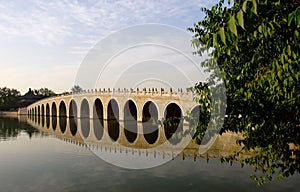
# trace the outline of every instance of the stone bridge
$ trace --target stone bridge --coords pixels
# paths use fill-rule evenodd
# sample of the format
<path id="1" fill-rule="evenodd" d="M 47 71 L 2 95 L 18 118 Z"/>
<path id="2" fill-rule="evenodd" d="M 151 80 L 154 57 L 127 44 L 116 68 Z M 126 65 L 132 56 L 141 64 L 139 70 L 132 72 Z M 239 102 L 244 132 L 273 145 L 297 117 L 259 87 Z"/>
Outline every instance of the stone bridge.
<path id="1" fill-rule="evenodd" d="M 108 151 L 124 153 L 141 154 L 152 154 L 153 156 L 160 155 L 165 159 L 165 155 L 171 158 L 178 155 L 185 157 L 219 157 L 228 155 L 239 149 L 235 142 L 238 136 L 225 134 L 221 136 L 215 135 L 206 143 L 199 145 L 192 142 L 192 135 L 188 134 L 178 139 L 172 137 L 173 133 L 178 131 L 182 133 L 186 130 L 191 129 L 189 123 L 185 121 L 175 127 L 168 127 L 163 124 L 153 124 L 153 120 L 162 120 L 170 117 L 180 118 L 189 114 L 196 115 L 199 109 L 199 107 L 194 99 L 195 95 L 191 92 L 157 91 L 155 89 L 139 91 L 140 90 L 110 90 L 100 89 L 98 90 L 92 90 L 79 93 L 48 98 L 37 102 L 27 107 L 26 114 L 28 115 L 27 122 L 36 128 L 54 135 L 59 138 L 82 145 L 88 146 L 98 153 L 104 154 Z"/>
<path id="2" fill-rule="evenodd" d="M 151 89 L 147 91 L 145 89 L 141 91 L 132 89 L 114 90 L 96 89 L 68 95 L 47 98 L 34 103 L 27 107 L 26 112 L 30 118 L 36 121 L 45 117 L 51 117 L 55 120 L 57 116 L 63 134 L 68 126 L 75 124 L 82 128 L 89 127 L 92 123 L 95 128 L 103 126 L 103 120 L 107 125 L 109 135 L 111 139 L 116 141 L 120 135 L 125 135 L 127 140 L 131 143 L 145 143 L 145 139 L 148 144 L 160 144 L 170 139 L 175 132 L 189 130 L 188 122 L 181 120 L 183 115 L 184 117 L 190 113 L 196 115 L 199 107 L 194 99 L 195 95 L 191 92 L 173 91 L 166 92 L 162 90 Z M 181 119 L 180 123 L 173 126 L 164 126 L 162 127 L 154 123 L 169 118 Z M 90 123 L 90 119 L 96 119 L 95 122 Z M 49 123 L 57 123 L 47 121 L 46 123 L 49 127 Z M 118 132 L 112 131 L 118 128 Z M 87 133 L 83 132 L 82 134 L 87 136 Z"/>
<path id="3" fill-rule="evenodd" d="M 121 90 L 99 89 L 90 90 L 68 95 L 47 98 L 34 103 L 27 107 L 27 115 L 48 116 L 68 117 L 85 118 L 100 118 L 105 120 L 116 119 L 121 121 L 126 120 L 135 120 L 139 122 L 144 122 L 152 118 L 160 120 L 164 118 L 173 117 L 179 117 L 187 115 L 189 113 L 194 112 L 197 108 L 197 104 L 194 99 L 195 95 L 191 92 L 183 92 L 181 91 L 175 92 L 171 90 L 167 91 L 153 89 L 140 91 L 141 90 L 125 89 Z"/>

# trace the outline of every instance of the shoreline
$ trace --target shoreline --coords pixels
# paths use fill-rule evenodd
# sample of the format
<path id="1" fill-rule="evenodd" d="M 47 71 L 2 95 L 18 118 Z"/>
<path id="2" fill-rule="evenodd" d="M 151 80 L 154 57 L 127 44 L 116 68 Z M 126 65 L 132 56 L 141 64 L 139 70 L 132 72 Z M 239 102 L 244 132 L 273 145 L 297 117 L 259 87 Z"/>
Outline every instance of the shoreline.
<path id="1" fill-rule="evenodd" d="M 0 117 L 9 117 L 18 118 L 18 112 L 16 111 L 11 111 L 13 112 L 7 111 L 0 111 Z"/>

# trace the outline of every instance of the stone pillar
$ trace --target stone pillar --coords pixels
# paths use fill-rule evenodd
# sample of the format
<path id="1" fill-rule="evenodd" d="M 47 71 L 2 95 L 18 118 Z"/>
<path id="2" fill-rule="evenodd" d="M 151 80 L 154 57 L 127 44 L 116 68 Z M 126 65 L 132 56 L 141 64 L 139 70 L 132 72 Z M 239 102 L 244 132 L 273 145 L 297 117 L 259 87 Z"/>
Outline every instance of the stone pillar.
<path id="1" fill-rule="evenodd" d="M 108 115 L 107 106 L 104 106 L 103 104 L 103 119 L 106 120 L 108 119 Z"/>
<path id="2" fill-rule="evenodd" d="M 138 122 L 142 122 L 143 118 L 143 108 L 142 104 L 138 103 L 137 110 L 137 120 Z"/>
<path id="3" fill-rule="evenodd" d="M 118 108 L 119 106 L 119 121 L 124 121 L 124 106 L 123 102 L 120 102 Z"/>

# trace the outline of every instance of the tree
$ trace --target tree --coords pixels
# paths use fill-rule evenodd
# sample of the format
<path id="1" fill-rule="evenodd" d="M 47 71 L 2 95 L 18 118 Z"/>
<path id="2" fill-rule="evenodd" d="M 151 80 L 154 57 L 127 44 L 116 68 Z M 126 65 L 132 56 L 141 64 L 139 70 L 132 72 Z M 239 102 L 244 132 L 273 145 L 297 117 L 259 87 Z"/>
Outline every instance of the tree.
<path id="1" fill-rule="evenodd" d="M 74 93 L 79 93 L 83 91 L 83 90 L 79 85 L 75 85 L 71 88 L 71 92 Z"/>
<path id="2" fill-rule="evenodd" d="M 5 111 L 12 110 L 16 110 L 18 108 L 17 103 L 18 97 L 20 96 L 20 92 L 18 90 L 5 87 L 1 88 L 0 89 L 0 110 Z"/>
<path id="3" fill-rule="evenodd" d="M 55 92 L 50 89 L 46 88 L 41 88 L 37 90 L 33 90 L 33 91 L 35 94 L 36 95 L 41 96 L 43 98 L 55 96 L 57 95 Z"/>
<path id="4" fill-rule="evenodd" d="M 300 172 L 300 152 L 299 148 L 300 140 L 300 124 L 299 120 L 300 96 L 299 92 L 300 88 L 299 78 L 300 74 L 300 37 L 300 4 L 295 0 L 278 1 L 280 0 L 235 0 L 233 6 L 229 8 L 224 5 L 224 1 L 222 0 L 210 9 L 202 9 L 206 15 L 204 19 L 195 24 L 189 30 L 194 33 L 193 45 L 196 49 L 196 53 L 201 54 L 203 50 L 202 45 L 211 50 L 212 59 L 218 63 L 226 85 L 227 103 L 226 118 L 223 127 L 225 131 L 243 132 L 244 138 L 238 142 L 244 146 L 242 150 L 233 155 L 221 160 L 226 161 L 239 160 L 243 164 L 250 164 L 265 174 L 261 177 L 253 176 L 259 185 L 270 179 L 278 169 L 280 178 Z M 246 157 L 242 154 L 250 151 L 254 154 L 250 157 Z M 209 68 L 210 61 L 209 59 L 201 64 Z"/>

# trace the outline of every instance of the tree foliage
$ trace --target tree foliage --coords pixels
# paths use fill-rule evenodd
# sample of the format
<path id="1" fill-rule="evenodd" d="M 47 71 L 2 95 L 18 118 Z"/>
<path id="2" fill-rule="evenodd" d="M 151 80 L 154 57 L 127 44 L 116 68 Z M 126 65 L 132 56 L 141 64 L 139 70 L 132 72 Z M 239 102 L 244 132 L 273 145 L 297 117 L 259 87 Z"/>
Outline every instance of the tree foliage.
<path id="1" fill-rule="evenodd" d="M 43 98 L 49 97 L 56 96 L 56 93 L 50 89 L 46 88 L 39 88 L 41 89 L 33 90 L 34 94 L 42 97 Z"/>
<path id="2" fill-rule="evenodd" d="M 273 174 L 279 170 L 279 177 L 286 177 L 300 171 L 300 153 L 299 149 L 300 139 L 300 127 L 299 116 L 300 96 L 299 92 L 300 62 L 300 4 L 295 0 L 235 0 L 233 6 L 229 8 L 224 5 L 224 1 L 222 0 L 210 9 L 202 9 L 206 15 L 204 19 L 194 24 L 194 28 L 188 29 L 194 33 L 193 44 L 198 54 L 203 53 L 202 44 L 208 49 L 212 48 L 212 57 L 219 67 L 226 85 L 227 103 L 226 117 L 223 129 L 243 133 L 245 138 L 238 142 L 244 146 L 243 150 L 232 156 L 222 159 L 226 161 L 239 160 L 243 163 L 253 165 L 257 170 L 261 170 L 265 175 L 261 177 L 253 176 L 260 184 L 271 179 Z M 251 157 L 243 157 L 244 152 L 254 152 Z M 202 65 L 208 67 L 210 61 L 206 60 Z"/>
<path id="3" fill-rule="evenodd" d="M 83 91 L 83 90 L 79 85 L 75 85 L 71 88 L 71 92 L 74 93 L 79 93 Z"/>
<path id="4" fill-rule="evenodd" d="M 18 108 L 17 103 L 18 97 L 20 96 L 20 92 L 18 90 L 10 88 L 4 87 L 2 88 L 0 88 L 0 109 L 1 111 L 16 110 Z"/>

